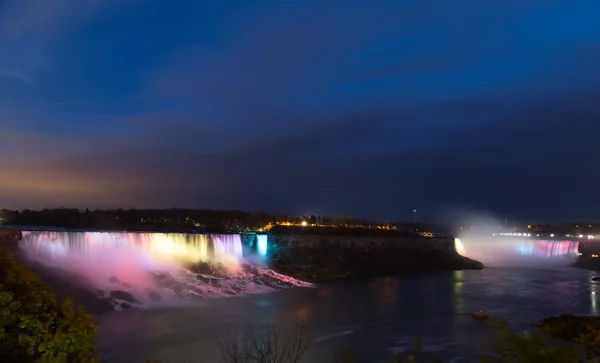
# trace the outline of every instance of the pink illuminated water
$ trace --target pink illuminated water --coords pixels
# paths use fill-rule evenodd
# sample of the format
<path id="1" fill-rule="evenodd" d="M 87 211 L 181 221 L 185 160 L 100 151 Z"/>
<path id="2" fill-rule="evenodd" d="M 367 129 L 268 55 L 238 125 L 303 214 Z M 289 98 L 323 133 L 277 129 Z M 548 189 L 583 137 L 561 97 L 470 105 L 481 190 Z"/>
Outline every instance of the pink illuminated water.
<path id="1" fill-rule="evenodd" d="M 240 235 L 234 234 L 236 235 L 213 235 L 214 244 L 215 252 L 215 257 L 220 258 L 226 256 L 230 256 L 234 257 L 238 259 L 243 257 L 243 253 L 241 240 Z"/>
<path id="2" fill-rule="evenodd" d="M 464 236 L 456 241 L 457 250 L 460 254 L 479 261 L 483 263 L 487 266 L 499 267 L 518 266 L 528 267 L 541 265 L 568 265 L 576 260 L 578 249 L 578 242 L 565 240 L 543 240 L 527 238 L 490 236 L 480 236 L 473 235 L 469 236 Z"/>
<path id="3" fill-rule="evenodd" d="M 157 303 L 148 301 L 148 293 L 155 292 L 161 296 L 161 302 L 268 292 L 278 288 L 310 285 L 277 273 L 263 266 L 251 265 L 244 259 L 241 239 L 239 235 L 229 235 L 103 232 L 69 232 L 25 231 L 20 246 L 30 259 L 37 261 L 48 267 L 59 269 L 80 276 L 84 276 L 90 289 L 102 291 L 109 295 L 111 291 L 120 290 L 126 291 L 147 306 Z M 220 263 L 222 267 L 218 276 L 195 273 L 188 268 L 197 262 Z"/>

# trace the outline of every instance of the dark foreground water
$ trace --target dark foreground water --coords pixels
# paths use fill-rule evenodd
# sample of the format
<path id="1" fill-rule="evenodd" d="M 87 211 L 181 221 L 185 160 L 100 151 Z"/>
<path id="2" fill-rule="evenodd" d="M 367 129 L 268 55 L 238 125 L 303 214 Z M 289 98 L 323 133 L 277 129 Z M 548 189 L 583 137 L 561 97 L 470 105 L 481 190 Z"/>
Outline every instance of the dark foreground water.
<path id="1" fill-rule="evenodd" d="M 544 317 L 561 313 L 584 314 L 597 314 L 598 292 L 600 285 L 591 281 L 594 273 L 567 267 L 546 268 L 488 268 L 481 271 L 460 271 L 389 277 L 358 281 L 344 281 L 320 285 L 315 288 L 302 288 L 255 296 L 210 300 L 191 307 L 144 311 L 115 312 L 98 317 L 100 332 L 98 343 L 103 362 L 126 363 L 144 362 L 146 358 L 160 359 L 173 363 L 208 363 L 217 362 L 215 337 L 225 333 L 233 327 L 248 325 L 258 326 L 274 321 L 284 329 L 300 317 L 307 323 L 309 334 L 309 346 L 304 362 L 331 362 L 335 350 L 350 346 L 368 362 L 380 363 L 383 358 L 400 349 L 410 349 L 417 337 L 422 337 L 427 350 L 442 352 L 444 356 L 461 362 L 476 356 L 483 348 L 477 337 L 484 329 L 482 322 L 474 320 L 470 314 L 474 311 L 482 309 L 494 318 L 510 320 L 519 330 L 530 329 L 532 324 Z"/>

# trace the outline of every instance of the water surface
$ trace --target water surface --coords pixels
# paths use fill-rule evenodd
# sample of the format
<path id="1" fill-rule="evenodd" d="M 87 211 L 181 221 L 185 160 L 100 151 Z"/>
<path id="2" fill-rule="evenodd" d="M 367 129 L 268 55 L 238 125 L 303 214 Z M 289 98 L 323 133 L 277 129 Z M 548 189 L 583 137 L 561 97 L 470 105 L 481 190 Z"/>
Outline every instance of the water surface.
<path id="1" fill-rule="evenodd" d="M 410 348 L 416 337 L 423 337 L 426 349 L 443 351 L 446 356 L 472 357 L 478 354 L 477 334 L 484 330 L 482 322 L 473 320 L 470 314 L 481 308 L 494 318 L 510 320 L 517 329 L 530 329 L 530 325 L 546 316 L 564 313 L 583 314 L 597 314 L 598 285 L 590 280 L 594 273 L 567 267 L 533 268 L 488 268 L 481 271 L 458 271 L 399 276 L 322 284 L 315 288 L 298 288 L 269 294 L 204 301 L 193 307 L 144 311 L 117 312 L 99 316 L 100 335 L 98 341 L 103 362 L 120 363 L 143 362 L 146 358 L 163 359 L 172 363 L 187 362 L 217 363 L 215 337 L 224 334 L 233 326 L 252 325 L 256 326 L 274 321 L 285 330 L 300 316 L 308 325 L 309 345 L 304 362 L 330 362 L 334 351 L 349 345 L 370 362 L 379 362 L 393 351 Z"/>

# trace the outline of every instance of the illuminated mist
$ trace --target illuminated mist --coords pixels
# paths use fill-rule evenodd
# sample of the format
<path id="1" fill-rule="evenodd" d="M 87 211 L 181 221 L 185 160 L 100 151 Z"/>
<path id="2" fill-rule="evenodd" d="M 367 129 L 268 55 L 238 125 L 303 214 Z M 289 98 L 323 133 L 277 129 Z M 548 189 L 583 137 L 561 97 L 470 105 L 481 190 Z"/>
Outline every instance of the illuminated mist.
<path id="1" fill-rule="evenodd" d="M 126 291 L 144 306 L 208 297 L 217 297 L 266 292 L 279 288 L 310 285 L 277 273 L 263 266 L 251 264 L 244 258 L 241 238 L 238 234 L 228 235 L 107 232 L 68 232 L 24 231 L 20 246 L 29 258 L 51 268 L 59 269 L 77 276 L 83 276 L 89 289 L 107 297 L 116 290 Z M 267 235 L 260 237 L 260 254 L 267 249 Z M 200 262 L 208 262 L 200 272 L 191 267 Z M 149 293 L 161 299 L 148 299 Z"/>
<path id="2" fill-rule="evenodd" d="M 574 241 L 548 240 L 543 240 L 532 238 L 524 238 L 497 236 L 468 235 L 462 238 L 455 238 L 455 246 L 458 253 L 481 262 L 488 267 L 531 267 L 549 265 L 568 265 L 576 260 L 578 248 L 578 242 Z"/>
<path id="3" fill-rule="evenodd" d="M 578 252 L 578 242 L 561 240 L 546 240 L 530 236 L 508 236 L 500 235 L 505 224 L 486 214 L 464 213 L 461 223 L 462 227 L 455 241 L 455 247 L 458 253 L 464 256 L 481 262 L 488 267 L 518 267 L 555 266 L 568 265 L 576 260 Z"/>

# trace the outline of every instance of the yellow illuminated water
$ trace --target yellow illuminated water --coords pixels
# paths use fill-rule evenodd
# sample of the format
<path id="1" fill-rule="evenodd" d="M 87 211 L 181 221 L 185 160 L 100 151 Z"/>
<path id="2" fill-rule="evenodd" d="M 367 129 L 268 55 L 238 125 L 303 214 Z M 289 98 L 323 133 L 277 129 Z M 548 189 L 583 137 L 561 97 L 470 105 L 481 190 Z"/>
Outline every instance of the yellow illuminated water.
<path id="1" fill-rule="evenodd" d="M 92 258 L 108 253 L 123 256 L 134 252 L 147 261 L 159 262 L 164 261 L 193 262 L 207 261 L 215 259 L 224 260 L 238 259 L 242 257 L 242 247 L 239 235 L 223 235 L 164 233 L 93 232 L 39 232 L 24 232 L 22 245 L 26 250 L 41 252 L 54 256 L 78 255 L 83 257 Z"/>

